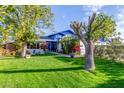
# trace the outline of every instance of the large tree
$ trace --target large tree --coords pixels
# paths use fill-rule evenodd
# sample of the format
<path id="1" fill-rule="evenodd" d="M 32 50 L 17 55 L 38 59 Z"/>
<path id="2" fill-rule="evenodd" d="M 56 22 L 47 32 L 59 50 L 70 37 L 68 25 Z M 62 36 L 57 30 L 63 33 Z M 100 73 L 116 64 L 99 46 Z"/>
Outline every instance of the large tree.
<path id="1" fill-rule="evenodd" d="M 103 13 L 96 14 L 94 11 L 93 13 L 90 17 L 89 15 L 88 21 L 89 22 L 85 23 L 75 21 L 70 24 L 71 29 L 72 28 L 79 38 L 83 43 L 85 47 L 85 68 L 88 72 L 89 71 L 95 70 L 94 55 L 95 42 L 96 42 L 101 38 L 105 38 L 112 37 L 115 33 L 115 26 L 116 26 L 115 22 L 112 17 L 107 15 Z"/>
<path id="2" fill-rule="evenodd" d="M 16 11 L 13 15 L 12 13 L 14 20 L 13 25 L 14 23 L 15 27 L 13 30 L 13 35 L 16 43 L 17 42 L 19 44 L 21 44 L 21 56 L 24 57 L 26 56 L 27 44 L 28 43 L 32 41 L 34 41 L 38 39 L 38 35 L 37 32 L 41 30 L 38 30 L 39 26 L 40 28 L 43 27 L 49 27 L 51 25 L 52 21 L 53 13 L 51 13 L 51 11 L 50 7 L 46 6 L 34 5 L 26 5 L 24 6 L 15 6 Z"/>

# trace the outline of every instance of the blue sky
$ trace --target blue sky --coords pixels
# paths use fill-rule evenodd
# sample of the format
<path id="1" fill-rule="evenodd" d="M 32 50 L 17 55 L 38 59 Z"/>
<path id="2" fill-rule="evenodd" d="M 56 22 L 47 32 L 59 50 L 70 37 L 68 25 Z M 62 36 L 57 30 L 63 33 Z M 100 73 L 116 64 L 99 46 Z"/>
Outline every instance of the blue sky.
<path id="1" fill-rule="evenodd" d="M 104 5 L 100 6 L 82 5 L 78 6 L 80 5 L 56 5 L 54 6 L 55 5 L 51 6 L 51 10 L 54 14 L 54 22 L 53 20 L 54 28 L 56 29 L 52 30 L 46 30 L 46 35 L 54 33 L 53 31 L 55 31 L 55 33 L 58 32 L 65 30 L 66 30 L 70 29 L 69 25 L 71 21 L 77 20 L 78 21 L 87 22 L 88 16 L 92 14 L 93 11 L 96 11 L 97 13 L 101 12 L 105 12 L 108 15 L 113 16 L 113 17 L 115 20 L 117 25 L 116 29 L 118 29 L 116 30 L 122 33 L 122 35 L 120 36 L 124 37 L 124 33 L 123 35 L 124 31 L 124 6 L 115 6 L 111 5 L 107 6 L 108 5 L 102 6 Z"/>

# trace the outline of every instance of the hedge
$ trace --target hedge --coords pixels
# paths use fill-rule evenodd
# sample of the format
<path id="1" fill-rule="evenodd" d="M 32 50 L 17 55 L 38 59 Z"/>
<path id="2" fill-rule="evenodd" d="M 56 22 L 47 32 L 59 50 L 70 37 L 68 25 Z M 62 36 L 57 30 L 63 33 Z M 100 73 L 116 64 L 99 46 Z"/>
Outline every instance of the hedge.
<path id="1" fill-rule="evenodd" d="M 95 48 L 95 56 L 97 57 L 109 59 L 114 60 L 124 61 L 124 45 L 97 45 Z"/>

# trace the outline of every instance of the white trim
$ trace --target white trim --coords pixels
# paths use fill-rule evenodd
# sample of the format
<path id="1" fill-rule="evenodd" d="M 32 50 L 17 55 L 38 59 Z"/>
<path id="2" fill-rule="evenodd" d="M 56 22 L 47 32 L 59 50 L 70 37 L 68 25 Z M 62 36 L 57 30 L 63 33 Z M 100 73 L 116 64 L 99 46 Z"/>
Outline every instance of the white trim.
<path id="1" fill-rule="evenodd" d="M 35 42 L 37 42 L 48 41 L 52 41 L 57 42 L 57 40 L 47 39 L 40 39 Z"/>
<path id="2" fill-rule="evenodd" d="M 44 54 L 44 53 L 43 49 L 27 49 L 31 54 L 32 55 L 40 54 Z"/>
<path id="3" fill-rule="evenodd" d="M 85 53 L 85 49 L 84 45 L 80 39 L 80 49 L 81 55 L 84 55 Z"/>

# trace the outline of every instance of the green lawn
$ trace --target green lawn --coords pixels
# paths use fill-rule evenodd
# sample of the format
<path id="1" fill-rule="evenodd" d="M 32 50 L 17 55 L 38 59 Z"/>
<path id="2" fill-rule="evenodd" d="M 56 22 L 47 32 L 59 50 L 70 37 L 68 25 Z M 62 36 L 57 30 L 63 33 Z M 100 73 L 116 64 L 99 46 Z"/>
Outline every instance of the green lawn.
<path id="1" fill-rule="evenodd" d="M 48 87 L 54 88 L 52 87 L 59 88 L 68 88 L 68 87 L 72 88 L 91 87 L 91 88 L 96 87 L 124 87 L 124 64 L 116 63 L 109 61 L 105 60 L 101 60 L 97 59 L 96 62 L 97 69 L 94 73 L 90 73 L 83 70 L 83 65 L 84 63 L 83 58 L 72 58 L 58 57 L 54 55 L 50 56 L 50 55 L 45 55 L 40 56 L 33 56 L 33 57 L 29 59 L 15 58 L 4 58 L 0 59 L 0 87 L 8 87 L 25 88 L 36 87 L 34 88 L 43 87 L 45 88 Z"/>

